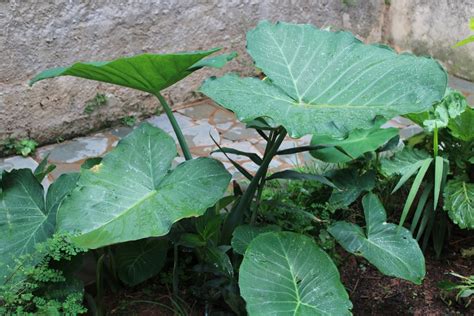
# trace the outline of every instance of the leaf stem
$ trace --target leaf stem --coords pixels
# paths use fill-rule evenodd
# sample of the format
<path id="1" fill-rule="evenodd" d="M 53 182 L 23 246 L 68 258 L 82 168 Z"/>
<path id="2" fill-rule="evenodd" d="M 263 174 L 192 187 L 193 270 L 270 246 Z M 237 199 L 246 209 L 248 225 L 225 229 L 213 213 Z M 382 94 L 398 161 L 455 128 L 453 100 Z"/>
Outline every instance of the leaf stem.
<path id="1" fill-rule="evenodd" d="M 185 138 L 179 125 L 177 122 L 175 117 L 170 107 L 163 96 L 158 91 L 155 95 L 164 109 L 167 116 L 170 122 L 175 133 L 186 160 L 191 160 L 192 156 Z"/>
<path id="2" fill-rule="evenodd" d="M 265 177 L 270 163 L 284 139 L 287 133 L 284 128 L 280 128 L 276 134 L 275 132 L 275 138 L 270 138 L 270 142 L 267 144 L 268 150 L 266 150 L 262 163 L 247 189 L 239 201 L 237 207 L 228 216 L 224 225 L 223 231 L 227 233 L 224 242 L 228 242 L 234 229 L 243 222 L 245 210 L 249 209 L 262 178 Z M 255 220 L 256 214 L 256 209 L 254 209 L 252 216 Z"/>
<path id="3" fill-rule="evenodd" d="M 179 284 L 178 265 L 178 260 L 179 256 L 178 249 L 178 245 L 176 244 L 174 245 L 173 254 L 174 258 L 173 267 L 173 274 L 172 283 L 173 291 L 173 295 L 175 298 L 179 296 Z"/>
<path id="4" fill-rule="evenodd" d="M 435 122 L 435 125 L 433 137 L 433 149 L 434 157 L 438 156 L 439 141 L 438 140 L 438 128 Z"/>

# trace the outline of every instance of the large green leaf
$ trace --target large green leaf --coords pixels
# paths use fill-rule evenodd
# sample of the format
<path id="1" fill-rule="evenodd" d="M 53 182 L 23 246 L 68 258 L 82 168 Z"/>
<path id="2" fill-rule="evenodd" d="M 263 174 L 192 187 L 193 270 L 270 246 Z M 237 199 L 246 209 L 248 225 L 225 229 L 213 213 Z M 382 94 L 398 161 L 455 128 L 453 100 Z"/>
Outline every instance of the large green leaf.
<path id="1" fill-rule="evenodd" d="M 444 208 L 453 222 L 462 228 L 474 229 L 474 184 L 466 182 L 460 179 L 456 179 L 448 181 L 444 191 Z"/>
<path id="2" fill-rule="evenodd" d="M 78 174 L 66 174 L 61 176 L 50 186 L 45 200 L 43 188 L 30 169 L 18 169 L 4 174 L 2 182 L 3 186 L 3 191 L 0 195 L 0 246 L 0 284 L 4 283 L 10 276 L 15 265 L 15 260 L 24 255 L 33 255 L 37 244 L 45 241 L 54 233 L 56 220 L 56 211 L 66 195 L 76 186 Z M 34 264 L 42 258 L 31 257 L 26 259 L 29 263 Z"/>
<path id="3" fill-rule="evenodd" d="M 168 240 L 161 238 L 149 238 L 145 239 L 118 244 L 115 249 L 116 253 L 115 257 L 115 262 L 117 266 L 117 270 L 120 280 L 128 285 L 133 286 L 138 284 L 146 280 L 160 272 L 166 261 L 166 257 L 168 248 Z"/>
<path id="4" fill-rule="evenodd" d="M 340 221 L 331 226 L 328 230 L 345 249 L 354 254 L 362 256 L 374 265 L 384 274 L 397 277 L 408 280 L 419 285 L 425 276 L 425 263 L 423 255 L 416 241 L 408 230 L 395 224 L 390 224 L 386 222 L 386 213 L 384 208 L 377 196 L 369 192 L 363 199 L 363 204 L 365 219 L 367 225 L 365 231 L 360 227 L 354 224 Z"/>
<path id="5" fill-rule="evenodd" d="M 279 231 L 282 229 L 276 225 L 271 225 L 260 227 L 253 226 L 249 225 L 241 225 L 234 230 L 233 235 L 231 242 L 232 248 L 236 253 L 243 255 L 251 241 L 259 235 L 263 233 L 274 231 Z"/>
<path id="6" fill-rule="evenodd" d="M 337 188 L 334 189 L 329 199 L 329 201 L 332 205 L 340 207 L 346 207 L 353 203 L 361 194 L 374 188 L 375 184 L 375 172 L 369 171 L 363 174 L 359 174 L 356 169 L 341 169 L 330 172 L 326 175 L 330 178 Z"/>
<path id="7" fill-rule="evenodd" d="M 44 79 L 62 76 L 74 76 L 92 80 L 105 82 L 127 87 L 151 93 L 156 93 L 172 85 L 192 73 L 192 72 L 205 66 L 216 67 L 220 68 L 229 60 L 235 57 L 235 52 L 228 55 L 223 55 L 203 60 L 207 56 L 219 50 L 218 48 L 205 51 L 198 51 L 169 54 L 143 54 L 130 57 L 119 58 L 115 60 L 107 62 L 79 62 L 67 67 L 62 67 L 49 69 L 42 72 L 36 76 L 30 81 L 30 85 Z"/>
<path id="8" fill-rule="evenodd" d="M 350 161 L 359 157 L 365 153 L 374 151 L 398 135 L 398 129 L 394 128 L 380 128 L 380 123 L 370 129 L 356 129 L 349 133 L 347 137 L 343 138 L 337 138 L 326 135 L 314 135 L 311 141 L 311 145 L 330 145 L 330 146 L 316 150 L 311 151 L 311 155 L 316 158 L 323 161 L 333 163 L 341 163 Z M 342 148 L 344 152 L 336 148 L 336 146 Z"/>
<path id="9" fill-rule="evenodd" d="M 346 292 L 340 280 L 338 270 L 328 255 L 318 247 L 312 239 L 303 235 L 290 232 L 271 232 L 257 236 L 249 245 L 240 268 L 239 283 L 241 294 L 246 302 L 246 307 L 250 316 L 257 315 L 349 315 L 352 305 Z"/>
<path id="10" fill-rule="evenodd" d="M 461 140 L 466 142 L 474 140 L 474 109 L 467 107 L 465 111 L 455 118 L 450 120 L 448 124 L 448 128 L 450 133 L 455 137 Z"/>
<path id="11" fill-rule="evenodd" d="M 157 237 L 167 234 L 172 224 L 180 219 L 202 215 L 205 211 L 222 197 L 230 180 L 230 175 L 219 161 L 208 158 L 200 158 L 182 163 L 174 171 L 169 171 L 173 159 L 177 154 L 174 140 L 163 131 L 148 124 L 143 124 L 118 143 L 116 148 L 104 157 L 101 163 L 89 169 L 82 169 L 78 187 L 62 205 L 58 212 L 58 226 L 61 231 L 76 232 L 73 242 L 84 248 L 97 248 L 107 245 L 150 237 Z"/>
<path id="12" fill-rule="evenodd" d="M 386 46 L 376 45 L 365 45 L 348 32 L 334 32 L 318 29 L 311 25 L 281 23 L 273 24 L 265 20 L 247 34 L 247 48 L 255 63 L 269 78 L 263 81 L 255 78 L 240 78 L 234 75 L 208 79 L 201 87 L 201 91 L 221 105 L 235 112 L 240 121 L 248 122 L 262 116 L 273 126 L 284 125 L 291 137 L 300 137 L 307 134 L 324 134 L 342 137 L 355 128 L 367 129 L 375 125 L 375 117 L 379 115 L 389 118 L 402 114 L 424 111 L 443 97 L 447 82 L 447 75 L 440 65 L 433 59 L 406 54 L 398 54 Z"/>

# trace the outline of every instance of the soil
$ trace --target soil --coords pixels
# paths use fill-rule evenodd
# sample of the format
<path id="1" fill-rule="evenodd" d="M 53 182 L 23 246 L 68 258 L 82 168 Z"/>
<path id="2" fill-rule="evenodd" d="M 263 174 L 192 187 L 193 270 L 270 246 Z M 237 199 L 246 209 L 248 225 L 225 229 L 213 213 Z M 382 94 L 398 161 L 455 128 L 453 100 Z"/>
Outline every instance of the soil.
<path id="1" fill-rule="evenodd" d="M 456 302 L 453 294 L 443 295 L 438 287 L 439 282 L 445 280 L 458 281 L 448 274 L 451 270 L 463 275 L 474 275 L 474 266 L 472 262 L 472 257 L 465 257 L 461 256 L 461 250 L 474 247 L 474 237 L 471 232 L 461 231 L 455 231 L 441 258 L 437 260 L 429 248 L 425 255 L 427 273 L 423 284 L 418 286 L 407 281 L 384 276 L 375 268 L 362 258 L 351 255 L 338 248 L 340 259 L 339 268 L 342 280 L 350 296 L 353 306 L 353 315 L 474 315 L 474 302 L 468 307 L 463 306 L 466 302 Z M 131 289 L 126 289 L 116 294 L 109 294 L 105 299 L 105 306 L 108 315 L 143 315 L 147 316 L 162 315 L 174 315 L 170 289 L 162 285 L 158 285 L 159 280 L 155 279 L 149 281 L 142 285 Z M 193 299 L 189 293 L 183 292 L 182 296 L 186 303 L 183 307 L 183 315 L 205 315 L 205 309 L 202 303 Z M 226 313 L 206 313 L 210 315 L 229 315 Z"/>

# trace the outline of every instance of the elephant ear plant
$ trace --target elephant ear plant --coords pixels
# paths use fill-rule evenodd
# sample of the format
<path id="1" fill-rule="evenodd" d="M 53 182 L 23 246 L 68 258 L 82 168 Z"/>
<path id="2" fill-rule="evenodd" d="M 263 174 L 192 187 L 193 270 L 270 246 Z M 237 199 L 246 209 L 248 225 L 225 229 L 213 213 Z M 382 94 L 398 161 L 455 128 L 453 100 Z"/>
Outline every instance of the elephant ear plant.
<path id="1" fill-rule="evenodd" d="M 371 193 L 375 180 L 374 170 L 367 170 L 363 174 L 334 172 L 326 175 L 315 175 L 285 170 L 267 177 L 268 167 L 275 156 L 310 151 L 315 155 L 340 162 L 360 156 L 393 142 L 397 131 L 379 129 L 380 125 L 392 116 L 426 111 L 443 97 L 446 89 L 446 73 L 435 60 L 396 52 L 383 45 L 366 45 L 347 32 L 333 32 L 308 25 L 262 22 L 246 36 L 248 52 L 266 76 L 263 80 L 240 77 L 234 74 L 206 80 L 200 90 L 219 104 L 235 113 L 238 119 L 257 131 L 267 143 L 263 156 L 227 148 L 217 150 L 229 154 L 246 155 L 259 166 L 255 175 L 233 162 L 251 182 L 243 193 L 235 184 L 235 196 L 222 198 L 231 178 L 221 163 L 210 158 L 192 158 L 182 133 L 161 91 L 203 66 L 222 67 L 234 54 L 205 58 L 217 50 L 160 55 L 145 54 L 107 62 L 77 63 L 69 67 L 48 70 L 35 77 L 31 84 L 43 79 L 68 75 L 115 84 L 147 92 L 157 96 L 172 124 L 186 161 L 172 170 L 171 163 L 177 152 L 172 138 L 161 130 L 144 123 L 119 142 L 116 148 L 102 159 L 86 161 L 71 189 L 60 196 L 58 207 L 45 207 L 37 182 L 30 190 L 28 182 L 11 180 L 14 174 L 2 173 L 0 197 L 0 227 L 4 233 L 0 236 L 0 261 L 13 257 L 16 251 L 7 246 L 11 241 L 26 245 L 22 248 L 32 251 L 29 243 L 45 239 L 55 231 L 70 234 L 70 241 L 83 248 L 100 250 L 97 263 L 99 272 L 105 255 L 111 253 L 115 266 L 109 271 L 127 285 L 135 285 L 158 273 L 163 265 L 169 241 L 174 243 L 173 290 L 177 295 L 178 245 L 194 249 L 201 261 L 211 264 L 211 273 L 223 275 L 228 285 L 226 302 L 239 314 L 242 306 L 235 279 L 238 274 L 238 287 L 249 315 L 295 315 L 350 314 L 352 304 L 332 260 L 309 236 L 283 231 L 278 226 L 257 226 L 262 192 L 266 182 L 276 179 L 311 179 L 334 188 L 332 199 L 348 205 L 362 194 L 366 227 L 344 222 L 332 222 L 328 230 L 348 252 L 364 257 L 385 274 L 420 283 L 425 275 L 424 257 L 409 231 L 386 222 L 385 210 L 375 194 Z M 288 149 L 279 149 L 287 135 L 296 138 L 313 134 L 312 145 Z M 35 216 L 34 227 L 25 227 L 23 221 L 25 216 Z M 97 302 L 101 300 L 100 285 L 103 279 L 98 276 Z M 14 203 L 14 196 L 25 196 L 22 203 Z M 231 204 L 229 212 L 220 212 L 221 206 Z M 37 203 L 29 205 L 31 193 Z M 18 232 L 20 228 L 25 230 L 22 239 Z"/>
<path id="2" fill-rule="evenodd" d="M 255 64 L 267 76 L 262 80 L 255 78 L 242 78 L 234 74 L 208 79 L 199 90 L 221 105 L 234 112 L 239 120 L 256 129 L 267 142 L 264 156 L 254 160 L 260 166 L 255 175 L 250 175 L 250 185 L 227 216 L 223 229 L 223 243 L 228 243 L 235 228 L 243 224 L 255 225 L 261 193 L 266 181 L 279 176 L 266 177 L 267 169 L 274 156 L 310 150 L 316 151 L 331 147 L 330 139 L 347 139 L 346 149 L 336 145 L 337 153 L 331 150 L 320 151 L 320 155 L 359 155 L 372 150 L 397 135 L 392 131 L 376 132 L 381 119 L 389 119 L 397 115 L 425 111 L 442 98 L 446 90 L 447 74 L 434 59 L 405 54 L 398 54 L 388 47 L 381 45 L 365 45 L 348 32 L 334 32 L 318 29 L 310 25 L 262 22 L 247 34 L 247 49 Z M 249 242 L 241 267 L 239 285 L 250 315 L 282 314 L 291 315 L 348 314 L 351 304 L 334 267 L 327 256 L 309 239 L 303 236 L 281 232 L 256 233 L 249 236 L 258 236 Z M 409 232 L 385 224 L 385 212 L 375 196 L 369 195 L 366 199 L 366 219 L 368 226 L 366 234 L 360 227 L 337 222 L 330 231 L 348 251 L 365 257 L 376 265 L 382 273 L 420 283 L 425 274 L 423 255 Z M 278 150 L 287 134 L 296 138 L 309 134 L 316 135 L 311 145 L 287 150 Z M 248 228 L 235 230 L 234 237 L 241 253 L 241 240 L 248 240 L 249 233 Z M 349 146 L 353 138 L 355 142 L 366 137 L 372 138 L 374 144 L 365 144 L 367 149 Z M 308 176 L 291 172 L 280 172 L 280 178 L 304 178 Z M 384 244 L 399 243 L 386 250 Z M 229 149 L 221 147 L 220 151 L 232 153 Z M 319 181 L 327 183 L 327 179 L 320 177 Z M 240 232 L 246 232 L 246 237 L 240 236 Z M 355 129 L 360 131 L 350 136 Z M 373 186 L 367 185 L 367 192 Z M 316 143 L 319 138 L 324 143 Z M 367 136 L 375 133 L 375 137 Z"/>

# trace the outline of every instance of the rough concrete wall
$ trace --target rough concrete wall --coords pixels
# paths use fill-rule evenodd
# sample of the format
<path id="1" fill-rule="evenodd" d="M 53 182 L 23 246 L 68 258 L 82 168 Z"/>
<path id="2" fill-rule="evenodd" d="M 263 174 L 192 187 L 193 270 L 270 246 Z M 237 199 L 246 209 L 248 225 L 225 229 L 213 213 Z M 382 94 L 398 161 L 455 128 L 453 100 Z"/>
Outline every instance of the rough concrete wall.
<path id="1" fill-rule="evenodd" d="M 0 46 L 2 54 L 0 61 L 0 141 L 10 137 L 31 137 L 43 143 L 86 133 L 127 115 L 142 115 L 152 113 L 157 107 L 156 101 L 148 95 L 106 84 L 65 77 L 41 82 L 29 89 L 26 82 L 38 72 L 50 67 L 69 65 L 76 61 L 109 60 L 120 56 L 137 54 L 145 52 L 156 53 L 224 47 L 226 51 L 237 50 L 241 55 L 223 70 L 201 70 L 164 92 L 174 105 L 191 100 L 203 79 L 211 75 L 218 75 L 232 70 L 247 74 L 255 72 L 251 61 L 245 53 L 245 33 L 263 19 L 316 24 L 321 27 L 332 26 L 348 29 L 369 42 L 386 41 L 404 50 L 411 50 L 418 54 L 430 54 L 441 60 L 452 73 L 463 78 L 474 80 L 474 44 L 452 49 L 457 41 L 469 35 L 468 20 L 474 13 L 473 0 L 276 0 L 231 0 L 227 1 L 209 0 L 178 0 L 156 1 L 146 0 L 124 1 L 99 0 L 93 1 L 72 1 L 0 0 Z M 108 104 L 90 115 L 84 113 L 85 104 L 99 92 L 108 95 Z"/>
<path id="2" fill-rule="evenodd" d="M 452 49 L 454 45 L 460 40 L 470 35 L 469 25 L 469 19 L 474 16 L 474 1 L 468 0 L 392 0 L 388 14 L 389 25 L 386 30 L 388 31 L 386 40 L 391 43 L 401 48 L 410 50 L 417 54 L 431 55 L 442 61 L 445 66 L 452 74 L 468 80 L 474 81 L 474 44 Z"/>
<path id="3" fill-rule="evenodd" d="M 345 1 L 339 0 L 294 0 L 266 1 L 242 0 L 220 1 L 216 0 L 188 1 L 171 0 L 167 1 L 74 1 L 0 0 L 0 44 L 2 55 L 0 62 L 0 140 L 10 137 L 30 137 L 42 142 L 51 142 L 58 138 L 82 134 L 128 114 L 150 113 L 158 106 L 154 99 L 144 94 L 106 84 L 65 77 L 41 82 L 29 89 L 26 82 L 38 72 L 50 67 L 63 66 L 79 61 L 107 60 L 122 56 L 146 52 L 155 53 L 202 49 L 221 46 L 228 50 L 237 50 L 242 56 L 220 72 L 201 70 L 165 92 L 173 103 L 179 103 L 190 99 L 204 78 L 210 75 L 232 70 L 248 73 L 254 72 L 252 64 L 245 54 L 245 32 L 262 19 L 310 23 L 320 26 L 330 26 L 343 27 L 371 41 L 380 41 L 382 32 L 381 16 L 384 10 L 384 0 Z M 108 105 L 90 115 L 84 114 L 84 106 L 97 92 L 106 93 L 109 99 Z"/>

